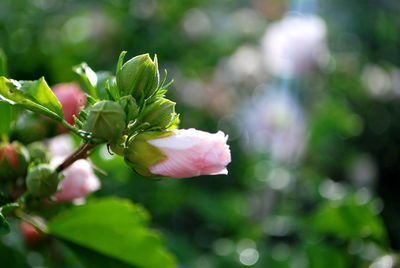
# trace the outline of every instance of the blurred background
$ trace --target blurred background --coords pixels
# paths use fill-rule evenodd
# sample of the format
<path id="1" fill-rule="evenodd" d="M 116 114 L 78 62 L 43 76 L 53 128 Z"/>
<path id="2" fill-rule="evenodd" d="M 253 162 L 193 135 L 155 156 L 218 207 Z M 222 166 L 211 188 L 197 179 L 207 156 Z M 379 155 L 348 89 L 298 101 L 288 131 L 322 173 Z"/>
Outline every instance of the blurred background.
<path id="1" fill-rule="evenodd" d="M 368 0 L 360 1 L 330 0 L 218 0 L 167 1 L 147 0 L 65 0 L 1 0 L 0 5 L 0 47 L 8 57 L 9 77 L 19 80 L 37 79 L 43 75 L 51 85 L 78 80 L 71 68 L 85 60 L 93 69 L 114 72 L 119 52 L 128 50 L 127 58 L 144 53 L 157 54 L 161 69 L 167 69 L 169 78 L 175 80 L 168 97 L 177 102 L 177 110 L 181 115 L 181 128 L 195 128 L 212 132 L 221 130 L 228 134 L 232 155 L 228 176 L 210 176 L 181 180 L 177 179 L 147 180 L 135 174 L 117 157 L 110 156 L 104 146 L 94 154 L 93 162 L 107 172 L 108 176 L 100 174 L 102 185 L 96 196 L 117 196 L 130 199 L 144 206 L 152 216 L 152 227 L 162 233 L 168 250 L 174 254 L 182 267 L 200 268 L 227 267 L 289 267 L 293 268 L 354 267 L 388 268 L 399 267 L 397 253 L 400 247 L 400 194 L 397 181 L 400 174 L 400 47 L 400 2 L 395 0 Z M 12 248 L 33 267 L 48 267 L 46 256 L 39 253 L 46 249 L 25 247 L 15 235 L 2 237 L 1 243 Z M 22 141 L 30 121 L 16 135 Z M 33 130 L 25 142 L 31 141 Z"/>

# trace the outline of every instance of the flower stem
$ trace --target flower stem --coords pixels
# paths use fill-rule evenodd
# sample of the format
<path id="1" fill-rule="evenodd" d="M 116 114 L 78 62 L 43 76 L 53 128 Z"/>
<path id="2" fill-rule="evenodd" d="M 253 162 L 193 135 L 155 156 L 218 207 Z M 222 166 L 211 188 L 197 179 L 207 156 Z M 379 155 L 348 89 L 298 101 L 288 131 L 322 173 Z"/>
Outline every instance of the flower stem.
<path id="1" fill-rule="evenodd" d="M 75 127 L 64 120 L 61 120 L 60 122 L 63 126 L 74 134 L 83 139 L 86 141 L 88 141 L 88 138 L 86 136 L 82 135 L 82 133 Z"/>
<path id="2" fill-rule="evenodd" d="M 56 170 L 58 173 L 62 171 L 68 167 L 76 161 L 80 159 L 85 159 L 92 153 L 92 149 L 96 147 L 97 145 L 98 144 L 94 144 L 84 143 L 72 154 L 66 159 L 65 158 L 64 162 L 59 165 L 56 169 Z"/>

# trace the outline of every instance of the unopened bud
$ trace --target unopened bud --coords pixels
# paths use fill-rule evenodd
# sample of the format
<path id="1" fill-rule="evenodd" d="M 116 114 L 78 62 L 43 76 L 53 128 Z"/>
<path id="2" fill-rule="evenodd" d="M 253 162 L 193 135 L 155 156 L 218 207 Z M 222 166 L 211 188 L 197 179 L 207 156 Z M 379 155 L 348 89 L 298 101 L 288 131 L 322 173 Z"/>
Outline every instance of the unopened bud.
<path id="1" fill-rule="evenodd" d="M 92 133 L 93 137 L 106 140 L 109 142 L 113 142 L 117 140 L 122 134 L 126 126 L 126 115 L 122 107 L 117 103 L 112 101 L 104 100 L 97 103 L 90 109 L 86 120 L 83 126 L 83 130 L 87 131 Z"/>
<path id="2" fill-rule="evenodd" d="M 47 164 L 41 164 L 31 168 L 27 176 L 26 181 L 27 188 L 32 195 L 38 197 L 49 197 L 57 191 L 59 180 L 57 172 Z"/>
<path id="3" fill-rule="evenodd" d="M 158 88 L 159 84 L 159 75 L 157 59 L 156 56 L 153 61 L 148 54 L 143 54 L 135 57 L 126 62 L 121 68 L 117 74 L 117 82 L 120 92 L 121 96 L 131 95 L 137 100 L 146 99 L 154 94 Z"/>
<path id="4" fill-rule="evenodd" d="M 48 148 L 41 142 L 34 142 L 26 146 L 29 152 L 30 157 L 33 162 L 40 163 L 46 163 L 50 161 L 50 158 Z"/>

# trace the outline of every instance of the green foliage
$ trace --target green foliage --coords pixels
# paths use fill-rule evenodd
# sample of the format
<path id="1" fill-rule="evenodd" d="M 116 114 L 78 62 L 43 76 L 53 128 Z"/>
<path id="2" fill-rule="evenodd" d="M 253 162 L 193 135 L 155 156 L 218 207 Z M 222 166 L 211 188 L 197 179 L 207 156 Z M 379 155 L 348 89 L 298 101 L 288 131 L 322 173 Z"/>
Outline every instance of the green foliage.
<path id="1" fill-rule="evenodd" d="M 175 260 L 162 247 L 161 237 L 153 231 L 151 231 L 146 228 L 149 218 L 148 214 L 140 207 L 125 200 L 115 199 L 103 199 L 101 200 L 94 200 L 84 205 L 74 207 L 64 212 L 60 215 L 52 219 L 49 223 L 49 232 L 54 236 L 98 252 L 107 256 L 138 267 L 176 267 Z"/>
<path id="2" fill-rule="evenodd" d="M 10 58 L 9 77 L 32 79 L 44 75 L 49 85 L 77 78 L 70 68 L 83 60 L 95 69 L 113 70 L 120 49 L 128 49 L 132 55 L 149 52 L 157 55 L 176 78 L 176 89 L 171 91 L 174 100 L 196 98 L 194 107 L 189 101 L 177 108 L 184 116 L 182 127 L 193 127 L 214 131 L 221 126 L 228 133 L 233 157 L 228 176 L 204 177 L 198 179 L 149 181 L 135 176 L 120 157 L 110 156 L 104 146 L 91 158 L 92 163 L 106 172 L 102 177 L 102 188 L 95 196 L 120 196 L 143 204 L 153 215 L 152 224 L 167 234 L 166 242 L 183 267 L 243 267 L 239 257 L 243 241 L 250 238 L 257 246 L 259 261 L 251 267 L 346 267 L 365 268 L 382 254 L 394 254 L 386 241 L 389 236 L 393 248 L 400 248 L 399 196 L 397 190 L 400 136 L 398 86 L 398 69 L 400 65 L 398 4 L 395 0 L 381 1 L 353 1 L 339 0 L 315 1 L 317 11 L 327 21 L 329 55 L 323 55 L 315 71 L 288 90 L 300 97 L 308 123 L 308 141 L 304 143 L 306 154 L 299 162 L 282 167 L 269 156 L 259 152 L 251 153 L 242 148 L 247 136 L 242 126 L 236 126 L 232 105 L 238 107 L 246 98 L 257 98 L 256 85 L 246 88 L 248 82 L 269 83 L 274 80 L 248 73 L 245 80 L 238 83 L 241 67 L 255 67 L 253 49 L 259 50 L 260 39 L 268 24 L 280 19 L 286 8 L 309 12 L 314 3 L 303 5 L 298 1 L 233 1 L 229 0 L 163 1 L 136 0 L 132 1 L 53 1 L 1 0 L 0 5 L 0 44 Z M 77 68 L 83 89 L 96 100 L 88 104 L 89 109 L 99 99 L 119 100 L 119 91 L 114 76 L 106 72 L 96 72 L 97 82 L 86 64 Z M 9 242 L 14 240 L 7 236 L 0 238 L 0 267 L 27 267 L 32 265 L 25 262 L 26 256 L 36 256 L 40 252 L 45 261 L 51 258 L 48 244 L 19 253 L 20 247 Z M 377 214 L 371 204 L 355 200 L 349 190 L 342 200 L 328 200 L 320 196 L 321 186 L 328 179 L 352 189 L 367 188 L 372 199 L 384 203 L 383 212 Z M 65 242 L 87 267 L 123 267 L 127 263 L 75 242 Z M 55 134 L 45 131 L 37 138 L 29 124 L 40 117 L 36 114 L 18 115 L 18 131 L 13 131 L 10 138 L 28 143 Z M 139 115 L 142 104 L 135 101 L 138 110 L 123 106 L 129 122 Z M 8 132 L 7 114 L 0 107 L 0 131 Z M 362 69 L 371 64 L 382 69 L 376 74 L 365 76 Z M 365 79 L 373 81 L 373 92 L 384 95 L 373 96 L 365 86 Z M 79 265 L 56 262 L 57 267 L 75 267 Z M 347 248 L 355 239 L 358 245 L 356 250 Z M 197 30 L 203 35 L 190 35 L 186 30 Z M 0 76 L 6 76 L 1 60 L 0 55 Z M 115 75 L 123 66 L 123 53 Z M 64 249 L 57 251 L 57 258 L 63 257 Z M 269 187 L 283 184 L 288 179 L 287 187 Z M 120 145 L 123 151 L 126 139 L 122 139 Z M 291 173 L 275 172 L 277 168 Z M 291 140 L 284 140 L 283 149 Z M 228 75 L 220 80 L 224 70 Z M 293 44 L 294 51 L 301 44 Z M 193 85 L 201 85 L 191 92 Z M 119 244 L 110 239 L 112 246 Z M 11 216 L 3 210 L 3 216 Z M 277 249 L 283 243 L 288 246 Z M 263 66 L 257 72 L 265 71 Z M 158 96 L 166 93 L 160 90 Z"/>
<path id="3" fill-rule="evenodd" d="M 4 76 L 7 75 L 7 58 L 2 49 L 0 49 L 0 76 Z"/>
<path id="4" fill-rule="evenodd" d="M 385 229 L 382 220 L 373 211 L 372 203 L 360 204 L 355 196 L 349 196 L 343 203 L 326 202 L 322 204 L 315 212 L 310 221 L 313 229 L 321 234 L 332 235 L 345 240 L 355 238 L 369 238 L 373 240 L 378 241 L 384 246 L 387 242 L 387 238 Z"/>
<path id="5" fill-rule="evenodd" d="M 3 245 L 5 244 L 0 243 L 0 257 L 2 266 L 6 267 L 15 268 L 24 268 L 29 267 L 29 265 L 24 257 L 24 255 L 20 252 L 9 246 Z"/>
<path id="6" fill-rule="evenodd" d="M 345 268 L 349 267 L 350 263 L 348 258 L 343 250 L 322 244 L 316 243 L 308 243 L 305 248 L 309 260 L 308 267 L 311 268 L 333 267 L 338 268 Z"/>
<path id="7" fill-rule="evenodd" d="M 10 80 L 4 77 L 0 77 L 0 96 L 6 100 L 13 104 L 19 105 L 27 109 L 47 116 L 53 119 L 58 121 L 62 121 L 63 117 L 63 113 L 62 108 L 60 103 L 47 84 L 43 77 L 38 80 L 32 81 L 18 81 Z"/>

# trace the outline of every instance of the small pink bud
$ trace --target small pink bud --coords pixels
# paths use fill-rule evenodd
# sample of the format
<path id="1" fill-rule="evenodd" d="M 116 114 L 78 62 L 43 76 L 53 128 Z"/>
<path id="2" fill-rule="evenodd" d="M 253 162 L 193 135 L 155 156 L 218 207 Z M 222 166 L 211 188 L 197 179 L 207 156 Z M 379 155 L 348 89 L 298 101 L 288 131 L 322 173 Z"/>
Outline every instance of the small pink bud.
<path id="1" fill-rule="evenodd" d="M 5 142 L 0 143 L 0 181 L 4 181 L 15 180 L 16 178 L 25 176 L 27 169 L 29 161 L 29 154 L 27 150 L 23 145 L 15 141 L 9 144 Z"/>
<path id="2" fill-rule="evenodd" d="M 73 115 L 78 116 L 80 110 L 82 106 L 86 105 L 86 97 L 84 93 L 77 84 L 73 83 L 62 83 L 56 85 L 52 87 L 54 93 L 60 102 L 62 106 L 64 115 L 64 119 L 70 124 L 74 124 Z"/>
<path id="3" fill-rule="evenodd" d="M 64 178 L 60 183 L 61 190 L 53 195 L 60 202 L 70 202 L 78 200 L 83 198 L 87 195 L 94 191 L 98 190 L 100 187 L 100 182 L 98 178 L 94 173 L 90 163 L 86 160 L 81 159 L 75 162 L 69 167 L 63 171 Z"/>
<path id="4" fill-rule="evenodd" d="M 125 158 L 127 162 L 140 173 L 145 175 L 148 174 L 180 178 L 185 178 L 203 175 L 228 174 L 226 167 L 231 161 L 230 149 L 227 143 L 227 137 L 220 131 L 214 134 L 194 129 L 181 129 L 179 130 L 168 130 L 166 136 L 166 132 L 161 132 L 159 136 L 152 134 L 140 134 L 129 143 Z M 147 155 L 153 159 L 158 159 L 155 163 L 142 158 Z M 141 135 L 148 135 L 148 138 L 139 137 Z M 154 155 L 158 150 L 159 158 Z M 152 151 L 152 154 L 143 151 Z M 149 145 L 140 144 L 144 142 Z M 129 152 L 133 153 L 131 156 Z"/>
<path id="5" fill-rule="evenodd" d="M 21 221 L 20 224 L 20 229 L 26 243 L 30 246 L 34 246 L 38 244 L 44 237 L 44 235 L 35 227 L 30 223 L 26 221 Z"/>

